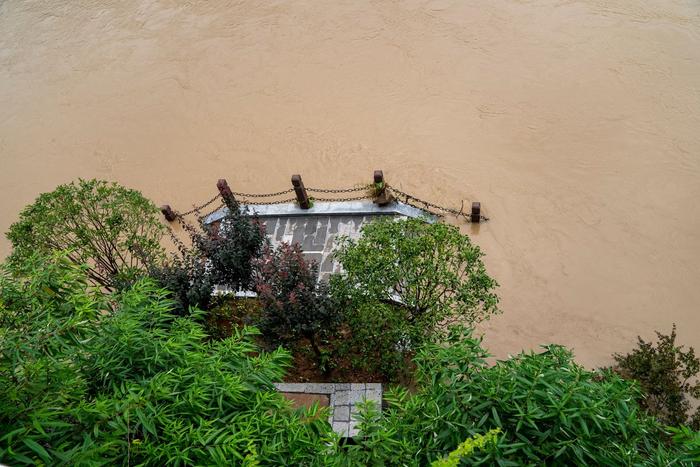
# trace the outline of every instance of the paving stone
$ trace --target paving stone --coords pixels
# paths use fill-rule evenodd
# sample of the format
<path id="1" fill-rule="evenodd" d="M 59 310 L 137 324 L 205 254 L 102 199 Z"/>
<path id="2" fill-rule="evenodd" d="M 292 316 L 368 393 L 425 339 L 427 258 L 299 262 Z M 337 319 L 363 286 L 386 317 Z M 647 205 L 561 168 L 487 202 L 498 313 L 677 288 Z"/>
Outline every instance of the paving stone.
<path id="1" fill-rule="evenodd" d="M 278 242 L 282 241 L 284 235 L 287 229 L 288 223 L 289 223 L 289 219 L 279 219 L 278 222 L 278 227 L 276 232 L 275 239 Z"/>
<path id="2" fill-rule="evenodd" d="M 348 425 L 348 436 L 350 437 L 354 437 L 360 434 L 359 426 L 359 422 L 353 421 L 351 421 Z"/>
<path id="3" fill-rule="evenodd" d="M 290 228 L 293 232 L 293 236 L 291 242 L 292 243 L 299 243 L 299 244 L 303 243 L 304 236 L 304 232 L 306 221 L 301 219 L 295 219 L 290 222 Z"/>
<path id="4" fill-rule="evenodd" d="M 355 391 L 350 391 L 348 398 L 350 404 L 354 405 L 364 401 L 366 397 L 365 391 L 363 390 L 357 390 Z"/>
<path id="5" fill-rule="evenodd" d="M 348 422 L 333 422 L 332 426 L 334 431 L 344 437 L 346 437 L 349 435 L 349 431 L 350 425 Z"/>
<path id="6" fill-rule="evenodd" d="M 335 383 L 335 387 L 336 391 L 345 390 L 349 390 L 350 388 L 350 383 Z"/>
<path id="7" fill-rule="evenodd" d="M 365 392 L 366 398 L 366 400 L 370 400 L 374 401 L 380 406 L 381 406 L 382 400 L 382 392 L 380 389 L 379 391 L 375 390 L 369 390 Z"/>
<path id="8" fill-rule="evenodd" d="M 349 391 L 336 391 L 334 395 L 334 400 L 333 404 L 336 406 L 341 405 L 346 405 L 350 404 L 350 396 L 351 392 Z"/>
<path id="9" fill-rule="evenodd" d="M 366 383 L 366 388 L 367 390 L 371 390 L 382 391 L 382 384 L 380 383 Z"/>
<path id="10" fill-rule="evenodd" d="M 306 383 L 305 392 L 309 393 L 326 394 L 330 394 L 335 391 L 335 387 L 334 383 Z"/>
<path id="11" fill-rule="evenodd" d="M 314 246 L 320 249 L 324 248 L 327 235 L 328 231 L 328 226 L 330 219 L 329 217 L 324 217 L 318 219 L 316 230 L 313 241 Z"/>
<path id="12" fill-rule="evenodd" d="M 334 421 L 350 421 L 350 406 L 344 405 L 336 405 L 333 409 L 333 417 Z"/>
<path id="13" fill-rule="evenodd" d="M 340 221 L 340 218 L 337 216 L 333 216 L 329 218 L 331 219 L 330 220 L 328 232 L 330 234 L 334 234 L 338 233 L 338 229 Z"/>
<path id="14" fill-rule="evenodd" d="M 306 383 L 275 383 L 276 389 L 281 392 L 299 392 L 301 393 L 305 392 L 306 387 Z"/>
<path id="15" fill-rule="evenodd" d="M 351 383 L 350 388 L 352 390 L 365 390 L 365 383 Z"/>
<path id="16" fill-rule="evenodd" d="M 310 253 L 308 252 L 304 252 L 304 256 L 306 260 L 310 263 L 311 262 L 315 262 L 316 264 L 320 264 L 324 256 L 320 253 L 314 252 Z"/>
<path id="17" fill-rule="evenodd" d="M 279 220 L 278 218 L 271 218 L 264 221 L 266 232 L 267 235 L 272 236 L 275 234 Z"/>

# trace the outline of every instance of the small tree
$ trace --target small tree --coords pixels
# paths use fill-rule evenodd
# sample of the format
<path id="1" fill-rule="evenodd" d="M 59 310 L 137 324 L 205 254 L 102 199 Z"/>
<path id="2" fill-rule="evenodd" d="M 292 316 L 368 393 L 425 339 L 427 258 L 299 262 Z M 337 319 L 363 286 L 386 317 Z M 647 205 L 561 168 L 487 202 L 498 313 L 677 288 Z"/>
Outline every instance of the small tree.
<path id="1" fill-rule="evenodd" d="M 110 289 L 118 288 L 121 284 L 130 283 L 145 271 L 145 261 L 151 261 L 163 255 L 160 240 L 165 230 L 158 218 L 158 209 L 139 192 L 105 180 L 82 180 L 59 186 L 52 192 L 42 194 L 21 212 L 19 221 L 11 225 L 7 236 L 13 246 L 10 262 L 20 263 L 36 252 L 47 254 L 53 251 L 68 251 L 68 259 L 79 265 L 88 264 L 88 277 L 92 283 Z"/>
<path id="2" fill-rule="evenodd" d="M 350 298 L 349 302 L 366 300 L 396 303 L 407 309 L 407 321 L 418 324 L 429 333 L 434 332 L 437 325 L 448 320 L 456 319 L 471 324 L 484 320 L 497 311 L 498 298 L 494 292 L 497 282 L 486 274 L 481 250 L 455 227 L 441 223 L 430 224 L 420 219 L 406 219 L 400 220 L 386 219 L 373 222 L 363 227 L 360 240 L 344 238 L 335 252 L 335 257 L 342 264 L 345 274 L 334 278 L 334 287 Z"/>
<path id="3" fill-rule="evenodd" d="M 247 209 L 242 209 L 233 197 L 224 199 L 226 210 L 217 225 L 205 224 L 201 217 L 196 227 L 180 219 L 181 224 L 189 236 L 191 245 L 187 246 L 178 242 L 178 248 L 182 262 L 196 268 L 200 264 L 206 264 L 206 274 L 213 285 L 221 285 L 233 290 L 248 289 L 253 286 L 253 261 L 261 255 L 266 239 L 264 228 L 256 216 L 251 216 Z"/>
<path id="4" fill-rule="evenodd" d="M 327 292 L 325 285 L 317 282 L 317 264 L 306 261 L 298 244 L 281 243 L 276 250 L 267 246 L 263 255 L 256 263 L 256 289 L 263 308 L 263 316 L 261 324 L 262 331 L 270 338 L 286 341 L 302 338 L 307 338 L 315 354 L 320 360 L 322 352 L 319 346 L 321 337 L 336 327 L 339 317 L 336 307 Z"/>
<path id="5" fill-rule="evenodd" d="M 700 383 L 697 379 L 700 369 L 700 362 L 691 346 L 686 352 L 682 346 L 676 346 L 676 327 L 674 323 L 670 336 L 656 331 L 658 339 L 656 346 L 638 336 L 638 347 L 626 355 L 615 354 L 614 358 L 617 364 L 613 369 L 625 378 L 637 380 L 644 392 L 639 402 L 642 407 L 665 423 L 674 426 L 688 424 L 696 430 L 700 429 L 700 408 L 691 416 L 687 415 L 691 406 L 690 399 L 700 399 Z"/>

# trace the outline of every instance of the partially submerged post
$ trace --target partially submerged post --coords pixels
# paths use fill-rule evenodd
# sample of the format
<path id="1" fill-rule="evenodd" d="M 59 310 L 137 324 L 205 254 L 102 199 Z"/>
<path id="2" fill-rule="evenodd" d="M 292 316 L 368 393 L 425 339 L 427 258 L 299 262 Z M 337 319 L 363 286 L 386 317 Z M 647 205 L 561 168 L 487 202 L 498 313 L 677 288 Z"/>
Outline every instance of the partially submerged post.
<path id="1" fill-rule="evenodd" d="M 169 222 L 171 222 L 175 220 L 177 216 L 176 215 L 169 205 L 162 205 L 160 209 L 162 214 L 164 215 L 166 220 Z"/>
<path id="2" fill-rule="evenodd" d="M 219 179 L 217 183 L 217 187 L 223 200 L 226 202 L 231 201 L 235 202 L 235 198 L 226 180 L 224 179 Z"/>
<path id="3" fill-rule="evenodd" d="M 387 192 L 383 174 L 383 170 L 374 170 L 374 195 L 375 197 L 374 202 L 379 206 L 384 206 L 392 202 L 393 200 L 392 196 Z"/>
<path id="4" fill-rule="evenodd" d="M 294 174 L 291 179 L 299 206 L 303 209 L 308 209 L 312 206 L 300 175 Z"/>
<path id="5" fill-rule="evenodd" d="M 481 219 L 480 211 L 481 205 L 480 207 L 480 202 L 473 202 L 472 204 L 470 220 L 473 223 L 479 223 Z"/>

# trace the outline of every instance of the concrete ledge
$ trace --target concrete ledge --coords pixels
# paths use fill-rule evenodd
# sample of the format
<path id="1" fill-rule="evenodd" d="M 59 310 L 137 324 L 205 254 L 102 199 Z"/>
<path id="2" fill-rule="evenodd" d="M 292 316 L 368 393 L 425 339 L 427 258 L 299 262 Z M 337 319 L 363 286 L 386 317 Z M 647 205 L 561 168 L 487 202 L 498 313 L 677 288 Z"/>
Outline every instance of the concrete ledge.
<path id="1" fill-rule="evenodd" d="M 359 412 L 359 403 L 366 401 L 373 401 L 380 409 L 382 402 L 382 385 L 378 383 L 275 383 L 276 389 L 281 392 L 295 394 L 321 394 L 330 396 L 330 406 L 331 414 L 329 418 L 329 422 L 335 431 L 343 437 L 353 437 L 359 434 L 359 423 L 356 419 Z"/>
<path id="2" fill-rule="evenodd" d="M 394 215 L 410 217 L 422 217 L 431 223 L 436 221 L 435 217 L 424 211 L 397 201 L 385 206 L 379 206 L 368 200 L 358 201 L 316 202 L 311 209 L 302 209 L 294 203 L 280 204 L 246 205 L 241 205 L 241 209 L 248 209 L 259 217 L 287 217 L 310 216 L 379 215 Z M 205 220 L 206 224 L 218 221 L 226 214 L 228 208 L 224 208 L 209 215 Z"/>

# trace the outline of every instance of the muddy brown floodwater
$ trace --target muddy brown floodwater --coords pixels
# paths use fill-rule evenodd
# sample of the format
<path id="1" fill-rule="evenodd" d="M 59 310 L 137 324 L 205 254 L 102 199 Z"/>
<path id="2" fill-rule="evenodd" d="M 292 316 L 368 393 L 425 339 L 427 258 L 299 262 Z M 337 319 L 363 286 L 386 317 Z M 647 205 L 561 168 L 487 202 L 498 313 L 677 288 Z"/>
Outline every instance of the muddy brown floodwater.
<path id="1" fill-rule="evenodd" d="M 234 188 L 251 192 L 286 189 L 291 173 L 302 173 L 307 185 L 335 187 L 369 181 L 374 168 L 382 168 L 391 184 L 437 202 L 458 206 L 461 200 L 479 200 L 491 221 L 473 230 L 462 226 L 486 252 L 488 269 L 500 282 L 503 314 L 486 325 L 486 344 L 499 356 L 553 341 L 573 347 L 580 361 L 589 366 L 608 363 L 611 352 L 629 350 L 638 334 L 648 337 L 677 323 L 681 340 L 700 348 L 700 4 L 697 0 L 437 1 L 214 1 L 208 2 L 95 0 L 43 1 L 0 1 L 0 230 L 6 231 L 21 209 L 40 193 L 80 176 L 110 179 L 141 190 L 156 202 L 183 208 L 211 197 L 217 178 L 226 177 Z M 3 238 L 0 253 L 6 255 L 10 246 Z"/>

